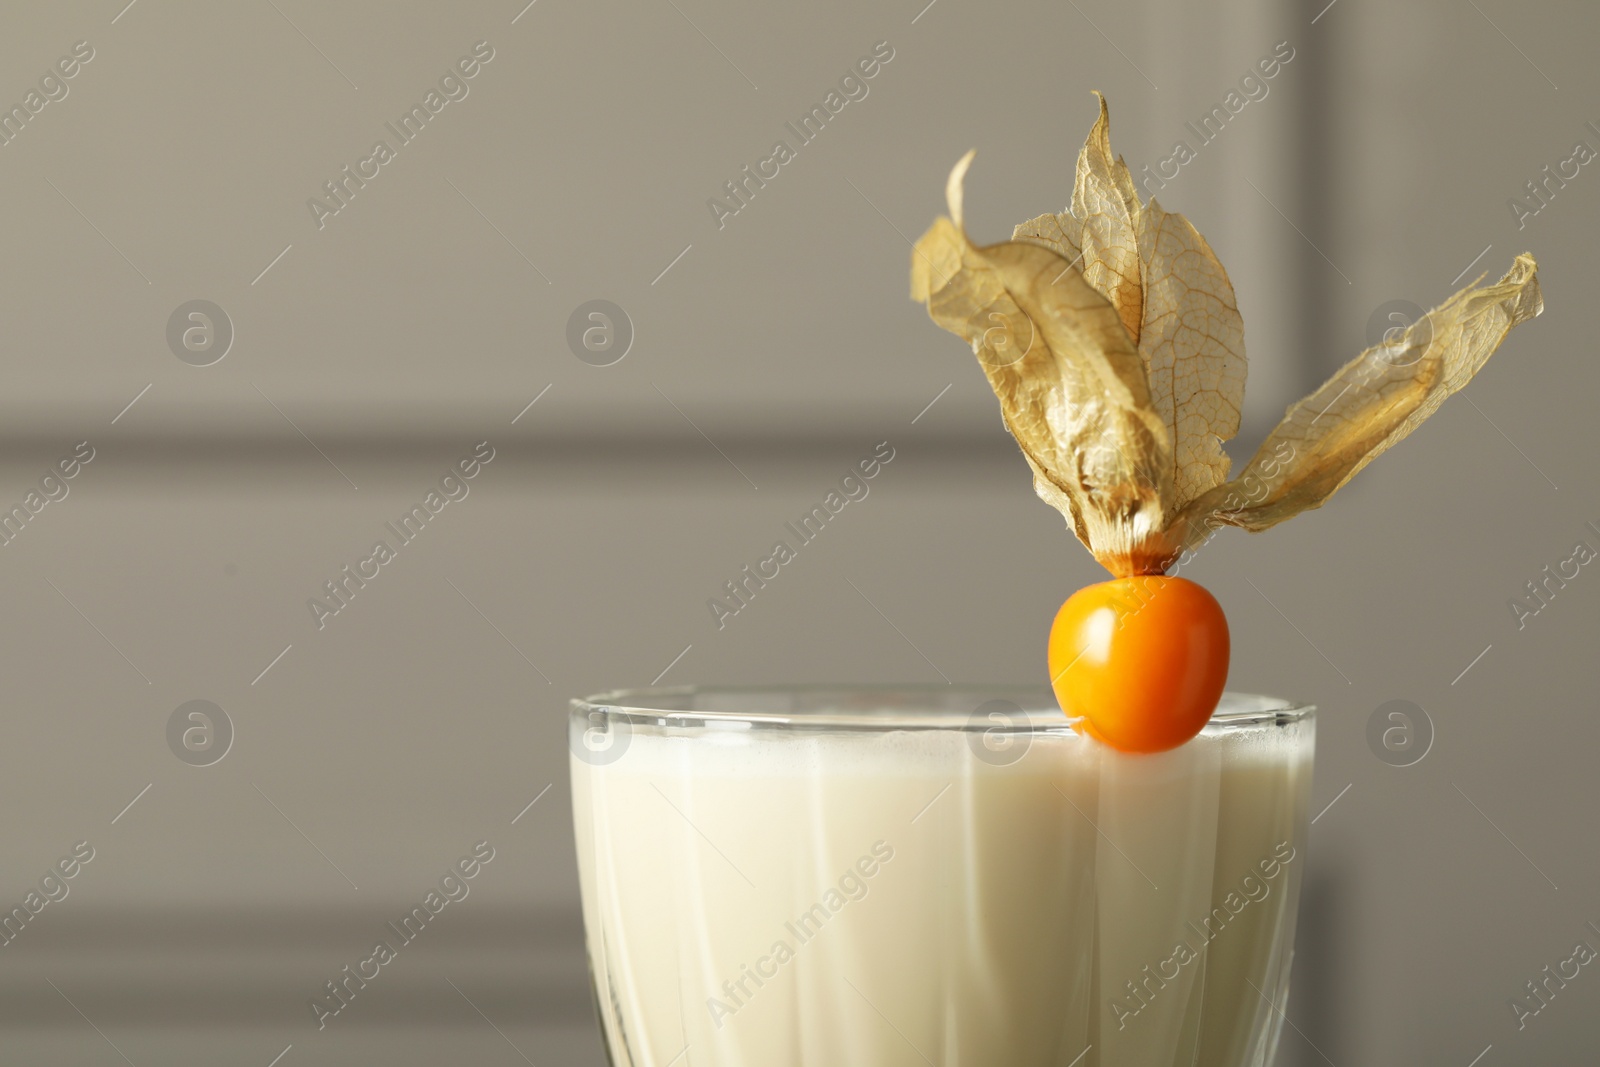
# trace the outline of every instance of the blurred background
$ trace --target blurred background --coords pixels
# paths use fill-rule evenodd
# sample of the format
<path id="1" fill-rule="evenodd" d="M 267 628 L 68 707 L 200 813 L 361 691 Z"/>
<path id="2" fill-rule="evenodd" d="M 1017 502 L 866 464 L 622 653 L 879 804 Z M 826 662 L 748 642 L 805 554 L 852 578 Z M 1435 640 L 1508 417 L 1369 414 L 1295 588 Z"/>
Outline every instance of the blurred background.
<path id="1" fill-rule="evenodd" d="M 588 997 L 568 801 L 565 701 L 608 687 L 705 682 L 1043 680 L 1043 634 L 1058 603 L 1099 569 L 1039 500 L 971 354 L 907 299 L 909 244 L 941 210 L 947 169 L 973 146 L 967 224 L 980 242 L 1065 203 L 1098 88 L 1111 100 L 1113 144 L 1138 175 L 1187 141 L 1197 152 L 1157 194 L 1206 233 L 1237 287 L 1252 365 L 1241 454 L 1302 394 L 1393 326 L 1527 249 L 1538 255 L 1548 312 L 1515 332 L 1474 384 L 1325 508 L 1259 538 L 1226 530 L 1188 572 L 1219 595 L 1234 627 L 1232 687 L 1313 702 L 1322 709 L 1308 880 L 1280 1064 L 1569 1064 L 1592 1061 L 1600 1034 L 1600 977 L 1585 969 L 1521 1027 L 1509 1000 L 1600 933 L 1596 689 L 1600 575 L 1548 583 L 1537 615 L 1510 606 L 1584 543 L 1600 549 L 1591 291 L 1597 268 L 1600 10 L 1573 0 L 1127 2 L 742 5 L 707 0 L 367 3 L 99 1 L 9 8 L 0 37 L 0 280 L 8 323 L 0 370 L 0 509 L 23 508 L 0 544 L 5 713 L 0 745 L 0 899 L 17 904 L 81 841 L 94 855 L 0 952 L 0 1061 L 10 1064 L 603 1063 Z M 307 1003 L 480 840 L 495 850 L 464 900 L 321 1032 Z M 719 629 L 706 603 L 881 441 L 896 457 L 798 562 Z M 740 206 L 726 191 L 875 47 L 881 62 L 866 88 Z M 1281 68 L 1208 144 L 1188 129 L 1275 52 Z M 389 532 L 476 449 L 480 461 L 407 544 Z M 342 606 L 325 591 L 382 539 L 399 548 Z M 1400 753 L 1368 739 L 1398 706 L 1418 740 Z"/>

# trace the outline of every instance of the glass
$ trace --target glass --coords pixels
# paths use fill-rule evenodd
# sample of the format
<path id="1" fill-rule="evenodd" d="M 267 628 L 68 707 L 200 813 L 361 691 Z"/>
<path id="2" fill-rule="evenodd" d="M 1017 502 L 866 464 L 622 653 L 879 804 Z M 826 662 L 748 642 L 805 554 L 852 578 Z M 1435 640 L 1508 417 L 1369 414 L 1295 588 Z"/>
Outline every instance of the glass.
<path id="1" fill-rule="evenodd" d="M 1305 843 L 1314 735 L 1313 708 L 1229 692 L 1200 736 L 1170 753 L 1126 756 L 1072 730 L 1046 690 L 948 687 L 669 689 L 609 693 L 572 703 L 570 731 L 575 828 L 591 976 L 609 1061 L 616 1067 L 1257 1067 L 1270 1063 L 1282 1025 Z"/>

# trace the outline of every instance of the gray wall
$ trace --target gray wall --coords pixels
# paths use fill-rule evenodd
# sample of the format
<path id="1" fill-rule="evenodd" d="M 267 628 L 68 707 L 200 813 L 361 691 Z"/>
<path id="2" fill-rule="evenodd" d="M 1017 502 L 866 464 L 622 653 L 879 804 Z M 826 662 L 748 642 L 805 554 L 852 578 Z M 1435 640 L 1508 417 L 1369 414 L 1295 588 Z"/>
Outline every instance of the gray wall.
<path id="1" fill-rule="evenodd" d="M 1585 971 L 1520 1032 L 1506 1001 L 1600 922 L 1594 687 L 1600 580 L 1584 572 L 1520 630 L 1506 602 L 1600 523 L 1591 410 L 1600 384 L 1586 323 L 1600 180 L 1587 166 L 1520 230 L 1505 202 L 1582 140 L 1600 149 L 1595 9 L 1575 3 L 1275 3 L 735 6 L 715 3 L 209 4 L 114 0 L 6 12 L 0 102 L 22 97 L 80 39 L 95 55 L 0 153 L 0 272 L 9 340 L 0 364 L 0 503 L 17 503 L 56 459 L 87 439 L 96 456 L 0 555 L 7 730 L 0 744 L 0 896 L 17 898 L 80 839 L 96 857 L 0 957 L 0 1058 L 9 1063 L 263 1063 L 417 1062 L 600 1063 L 582 964 L 564 765 L 566 697 L 616 686 L 674 682 L 1038 679 L 1050 612 L 1098 569 L 1038 501 L 970 355 L 906 299 L 908 244 L 941 209 L 945 171 L 970 146 L 969 226 L 981 238 L 1064 202 L 1097 87 L 1112 100 L 1114 145 L 1138 171 L 1281 40 L 1296 59 L 1159 197 L 1195 220 L 1230 269 L 1248 325 L 1252 369 L 1246 445 L 1322 374 L 1360 350 L 1384 301 L 1438 302 L 1464 268 L 1498 274 L 1524 248 L 1539 255 L 1549 311 L 1516 334 L 1470 389 L 1324 509 L 1262 537 L 1224 533 L 1192 572 L 1224 602 L 1236 634 L 1232 686 L 1314 701 L 1323 712 L 1313 840 L 1284 1064 L 1469 1064 L 1584 1063 L 1600 1037 L 1600 979 Z M 305 1002 L 480 838 L 498 850 L 465 901 L 320 1034 Z M 704 602 L 880 440 L 898 451 L 871 493 L 742 614 L 717 631 Z M 305 603 L 484 438 L 496 458 L 395 563 L 319 631 Z M 720 230 L 704 204 L 881 39 L 895 57 L 820 137 Z M 495 50 L 469 87 L 319 230 L 306 204 L 481 39 Z M 637 335 L 621 363 L 594 368 L 567 350 L 568 316 L 597 297 L 624 307 Z M 168 750 L 167 719 L 194 698 L 222 706 L 237 734 L 224 760 L 196 769 Z M 1423 762 L 1397 769 L 1368 748 L 1368 717 L 1396 698 L 1425 708 L 1436 736 Z M 168 317 L 194 298 L 223 307 L 236 336 L 220 363 L 191 367 L 168 349 Z M 916 642 L 913 650 L 845 581 L 849 578 Z"/>

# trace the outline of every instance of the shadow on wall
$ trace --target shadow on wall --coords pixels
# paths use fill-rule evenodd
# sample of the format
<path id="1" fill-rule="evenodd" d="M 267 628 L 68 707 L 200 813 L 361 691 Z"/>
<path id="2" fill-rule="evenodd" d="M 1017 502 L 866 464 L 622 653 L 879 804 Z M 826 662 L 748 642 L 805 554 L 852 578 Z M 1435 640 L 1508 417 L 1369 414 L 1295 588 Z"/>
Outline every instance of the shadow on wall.
<path id="1" fill-rule="evenodd" d="M 1276 1067 L 1324 1067 L 1328 1062 L 1341 1063 L 1348 1053 L 1341 1038 L 1348 1016 L 1343 998 L 1347 986 L 1341 953 L 1350 940 L 1343 887 L 1337 869 L 1307 870 L 1299 912 L 1289 1002 L 1284 1008 L 1293 1025 L 1285 1026 L 1279 1042 Z"/>

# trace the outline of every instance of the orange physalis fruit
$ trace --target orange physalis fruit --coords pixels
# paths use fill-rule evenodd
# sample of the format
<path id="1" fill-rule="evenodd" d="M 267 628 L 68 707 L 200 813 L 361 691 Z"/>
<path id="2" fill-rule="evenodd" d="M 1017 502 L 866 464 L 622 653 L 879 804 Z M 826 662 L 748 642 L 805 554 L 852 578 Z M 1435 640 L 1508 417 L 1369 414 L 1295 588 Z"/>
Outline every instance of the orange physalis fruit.
<path id="1" fill-rule="evenodd" d="M 1049 636 L 1048 659 L 1055 696 L 1070 719 L 1081 719 L 1086 732 L 1124 752 L 1154 752 L 1176 747 L 1200 732 L 1216 707 L 1227 679 L 1230 649 L 1228 628 L 1221 606 L 1202 586 L 1183 578 L 1149 575 L 1111 580 L 1083 588 L 1066 600 L 1056 616 Z"/>

